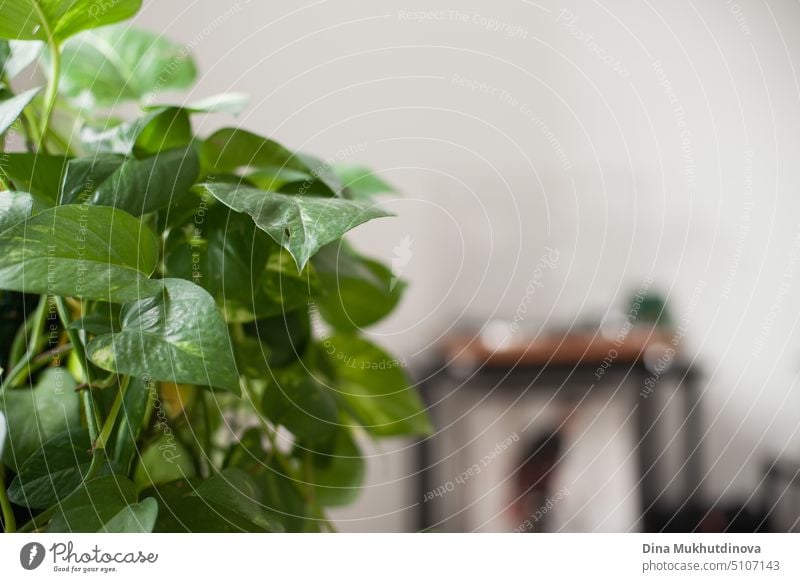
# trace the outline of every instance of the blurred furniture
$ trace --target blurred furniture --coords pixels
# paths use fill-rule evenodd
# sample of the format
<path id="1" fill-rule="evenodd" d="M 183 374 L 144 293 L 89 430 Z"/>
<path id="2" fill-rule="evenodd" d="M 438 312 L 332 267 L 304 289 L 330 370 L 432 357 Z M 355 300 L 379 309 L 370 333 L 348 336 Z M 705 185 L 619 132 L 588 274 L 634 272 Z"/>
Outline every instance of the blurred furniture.
<path id="1" fill-rule="evenodd" d="M 669 378 L 675 382 L 682 393 L 682 411 L 684 418 L 683 460 L 680 471 L 685 502 L 690 504 L 699 497 L 702 480 L 700 398 L 696 372 L 690 364 L 677 356 L 666 361 L 663 355 L 670 352 L 672 334 L 667 330 L 651 327 L 644 330 L 633 328 L 621 343 L 618 339 L 605 337 L 598 332 L 583 332 L 542 338 L 501 348 L 488 347 L 478 336 L 451 336 L 443 342 L 438 358 L 425 377 L 420 379 L 422 390 L 437 430 L 447 426 L 450 431 L 454 424 L 448 417 L 448 400 L 455 392 L 476 401 L 499 394 L 523 397 L 547 391 L 555 398 L 577 399 L 590 391 L 593 397 L 600 397 L 624 383 L 630 405 L 635 409 L 642 529 L 649 531 L 648 517 L 659 504 L 663 489 L 656 469 L 662 449 L 654 430 L 659 411 L 658 398 L 659 384 Z M 418 451 L 419 499 L 453 476 L 441 475 L 443 453 L 441 449 L 442 429 L 435 435 L 420 442 Z M 419 503 L 419 530 L 437 529 L 447 516 L 437 515 L 436 502 Z M 465 443 L 472 438 L 469 434 L 456 435 L 455 442 Z M 471 462 L 468 458 L 461 465 L 469 466 Z"/>

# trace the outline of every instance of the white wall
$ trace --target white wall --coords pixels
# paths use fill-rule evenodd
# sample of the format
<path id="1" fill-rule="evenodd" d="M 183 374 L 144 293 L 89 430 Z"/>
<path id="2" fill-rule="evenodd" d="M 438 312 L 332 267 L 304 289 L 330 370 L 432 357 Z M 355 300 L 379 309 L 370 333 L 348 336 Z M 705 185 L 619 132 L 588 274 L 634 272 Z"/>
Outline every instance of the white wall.
<path id="1" fill-rule="evenodd" d="M 378 168 L 406 194 L 387 203 L 400 218 L 365 225 L 355 237 L 361 247 L 387 259 L 404 236 L 413 238 L 413 257 L 403 273 L 412 283 L 401 310 L 376 332 L 380 340 L 417 363 L 429 357 L 432 343 L 450 326 L 514 316 L 545 245 L 561 251 L 557 268 L 547 270 L 526 322 L 535 331 L 541 323 L 569 325 L 622 302 L 650 274 L 668 297 L 676 319 L 687 318 L 686 351 L 698 357 L 710 379 L 706 395 L 708 488 L 713 495 L 747 494 L 758 479 L 754 463 L 766 451 L 798 451 L 798 356 L 796 259 L 800 249 L 800 89 L 795 69 L 800 65 L 799 4 L 788 0 L 735 2 L 540 0 L 396 2 L 384 1 L 157 2 L 149 1 L 139 21 L 193 47 L 204 74 L 193 96 L 240 89 L 254 96 L 253 106 L 236 122 L 327 158 L 360 149 L 352 159 Z M 424 20 L 410 20 L 407 11 L 444 11 Z M 209 130 L 226 120 L 210 117 L 200 128 Z M 506 24 L 491 31 L 489 18 Z"/>

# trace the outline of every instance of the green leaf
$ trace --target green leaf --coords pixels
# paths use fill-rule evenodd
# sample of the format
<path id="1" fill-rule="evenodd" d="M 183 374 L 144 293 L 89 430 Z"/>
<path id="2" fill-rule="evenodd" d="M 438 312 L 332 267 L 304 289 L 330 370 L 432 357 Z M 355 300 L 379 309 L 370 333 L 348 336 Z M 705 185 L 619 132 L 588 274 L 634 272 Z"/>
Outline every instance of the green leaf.
<path id="1" fill-rule="evenodd" d="M 262 303 L 253 299 L 258 294 L 271 251 L 277 248 L 268 236 L 256 228 L 252 221 L 246 216 L 238 214 L 219 204 L 209 205 L 198 198 L 199 204 L 190 220 L 181 228 L 172 229 L 166 249 L 165 263 L 167 276 L 181 278 L 194 281 L 214 296 L 220 306 L 228 306 L 226 313 L 242 309 L 251 312 Z"/>
<path id="2" fill-rule="evenodd" d="M 67 328 L 78 330 L 97 335 L 119 331 L 119 317 L 121 306 L 118 304 L 113 304 L 101 302 L 97 302 L 90 312 L 78 319 L 72 321 Z"/>
<path id="3" fill-rule="evenodd" d="M 49 368 L 42 373 L 38 382 L 34 388 L 8 389 L 0 393 L 0 406 L 6 417 L 8 436 L 3 458 L 6 465 L 16 470 L 51 438 L 62 432 L 79 426 L 79 397 L 75 391 L 76 383 L 64 368 Z"/>
<path id="4" fill-rule="evenodd" d="M 97 336 L 87 345 L 87 353 L 95 364 L 108 371 L 169 382 L 205 385 L 240 393 L 238 377 L 226 324 L 217 309 L 213 299 L 206 291 L 191 282 L 180 279 L 165 279 L 160 281 L 163 291 L 154 296 L 128 304 L 123 307 L 120 333 Z"/>
<path id="5" fill-rule="evenodd" d="M 0 102 L 0 135 L 4 134 L 14 123 L 22 113 L 23 111 L 38 93 L 41 88 L 36 88 L 24 92 L 20 94 Z"/>
<path id="6" fill-rule="evenodd" d="M 353 335 L 339 334 L 323 340 L 323 350 L 335 371 L 339 396 L 353 412 L 361 424 L 374 436 L 410 436 L 430 434 L 432 428 L 421 399 L 409 382 L 403 370 L 404 362 L 394 358 L 367 340 Z"/>
<path id="7" fill-rule="evenodd" d="M 62 182 L 68 160 L 65 156 L 54 156 L 42 154 L 16 153 L 5 153 L 3 157 L 2 171 L 13 181 L 17 190 L 28 192 L 51 205 L 55 205 L 58 195 L 59 188 Z"/>
<path id="8" fill-rule="evenodd" d="M 78 427 L 58 434 L 49 440 L 22 464 L 17 475 L 11 483 L 8 490 L 9 499 L 20 506 L 32 508 L 46 508 L 56 503 L 71 493 L 80 485 L 91 463 L 91 445 L 88 430 Z"/>
<path id="9" fill-rule="evenodd" d="M 235 468 L 228 468 L 211 478 L 202 482 L 195 491 L 194 495 L 206 502 L 224 508 L 250 520 L 255 524 L 267 531 L 281 531 L 282 527 L 272 512 L 261 504 L 261 493 L 255 481 L 243 471 Z"/>
<path id="10" fill-rule="evenodd" d="M 323 246 L 339 238 L 349 230 L 372 219 L 391 215 L 374 205 L 341 199 L 293 196 L 264 191 L 255 188 L 224 184 L 207 183 L 203 186 L 222 203 L 236 211 L 249 214 L 257 225 L 291 253 L 299 268 L 303 268 L 311 257 Z"/>
<path id="11" fill-rule="evenodd" d="M 180 479 L 195 477 L 194 465 L 188 452 L 180 442 L 176 441 L 174 435 L 164 435 L 146 447 L 141 455 L 133 477 L 138 490 Z"/>
<path id="12" fill-rule="evenodd" d="M 151 533 L 155 525 L 158 513 L 158 503 L 154 498 L 148 497 L 140 502 L 129 505 L 116 514 L 101 527 L 99 533 Z"/>
<path id="13" fill-rule="evenodd" d="M 199 174 L 199 163 L 196 153 L 192 148 L 166 151 L 144 160 L 105 155 L 74 159 L 69 162 L 64 180 L 62 204 L 87 202 L 92 205 L 117 207 L 135 216 L 139 216 L 170 205 L 174 198 L 187 192 L 193 185 Z"/>
<path id="14" fill-rule="evenodd" d="M 28 192 L 0 191 L 0 234 L 12 227 L 24 221 L 32 214 L 34 206 L 34 198 Z"/>
<path id="15" fill-rule="evenodd" d="M 123 474 L 128 474 L 133 460 L 138 453 L 137 441 L 142 430 L 148 405 L 148 400 L 155 397 L 155 390 L 151 384 L 140 378 L 131 378 L 123 400 L 120 423 L 116 433 L 113 449 L 113 462 Z"/>
<path id="16" fill-rule="evenodd" d="M 233 173 L 238 169 L 247 167 L 258 168 L 270 168 L 294 170 L 300 172 L 305 176 L 310 176 L 308 168 L 300 157 L 277 142 L 239 128 L 225 128 L 217 131 L 205 140 L 201 148 L 201 156 L 204 167 L 216 173 Z"/>
<path id="17" fill-rule="evenodd" d="M 269 367 L 282 367 L 296 361 L 306 352 L 312 337 L 311 321 L 307 309 L 298 309 L 272 317 L 259 319 L 246 326 L 245 330 L 250 336 L 254 336 L 263 347 L 263 352 L 259 350 L 257 358 L 258 366 L 254 366 L 256 373 L 255 378 L 269 377 Z M 250 361 L 251 367 L 254 362 Z"/>
<path id="18" fill-rule="evenodd" d="M 347 245 L 333 243 L 322 248 L 312 261 L 322 284 L 320 288 L 324 291 L 316 298 L 321 315 L 336 329 L 342 331 L 355 331 L 371 325 L 381 320 L 392 312 L 399 302 L 406 284 L 395 277 L 389 269 L 379 262 L 361 257 Z"/>
<path id="19" fill-rule="evenodd" d="M 359 166 L 347 165 L 334 165 L 333 170 L 341 180 L 345 189 L 345 197 L 358 200 L 370 199 L 376 195 L 386 193 L 393 193 L 397 191 L 394 188 L 380 178 L 373 172 L 367 168 Z"/>
<path id="20" fill-rule="evenodd" d="M 180 480 L 146 491 L 157 499 L 159 504 L 159 511 L 155 532 L 247 532 L 284 531 L 280 521 L 269 509 L 260 503 L 261 495 L 257 485 L 247 474 L 236 468 L 229 468 L 205 481 Z"/>
<path id="21" fill-rule="evenodd" d="M 311 441 L 319 441 L 327 439 L 335 432 L 338 425 L 338 410 L 330 389 L 315 378 L 301 364 L 280 369 L 272 369 L 261 399 L 261 409 L 265 416 L 276 424 L 283 425 L 296 436 Z"/>
<path id="22" fill-rule="evenodd" d="M 0 25 L 0 38 L 49 41 L 59 41 L 85 30 L 125 20 L 137 13 L 141 5 L 141 0 L 115 0 L 107 2 L 98 2 L 98 0 L 7 0 L 2 4 L 3 16 Z"/>
<path id="23" fill-rule="evenodd" d="M 134 121 L 121 123 L 100 129 L 89 126 L 84 127 L 81 133 L 81 141 L 85 149 L 90 153 L 97 154 L 108 153 L 126 155 L 134 154 L 140 157 L 144 157 L 164 151 L 190 146 L 193 139 L 191 123 L 188 113 L 183 109 L 169 107 L 152 110 Z"/>
<path id="24" fill-rule="evenodd" d="M 9 80 L 13 79 L 20 73 L 36 61 L 40 56 L 45 45 L 39 41 L 20 41 L 12 40 L 7 43 L 9 54 L 5 60 L 0 59 L 0 70 Z"/>
<path id="25" fill-rule="evenodd" d="M 364 484 L 365 472 L 365 464 L 361 453 L 348 428 L 343 427 L 336 434 L 332 442 L 322 449 L 312 453 L 313 463 L 313 480 L 315 488 L 315 498 L 322 506 L 339 506 L 351 504 L 358 496 Z"/>
<path id="26" fill-rule="evenodd" d="M 237 116 L 244 110 L 249 103 L 249 98 L 248 94 L 231 92 L 211 96 L 185 105 L 165 104 L 149 104 L 147 108 L 158 108 L 169 107 L 180 108 L 190 113 L 226 113 Z"/>
<path id="27" fill-rule="evenodd" d="M 142 101 L 159 92 L 189 88 L 196 78 L 196 68 L 186 49 L 157 34 L 123 25 L 89 31 L 75 37 L 64 45 L 62 59 L 63 64 L 60 91 L 69 98 L 76 99 L 87 106 L 111 106 L 123 101 Z"/>
<path id="28" fill-rule="evenodd" d="M 161 287 L 160 283 L 146 278 L 155 268 L 158 257 L 158 243 L 153 233 L 137 219 L 120 210 L 104 207 L 70 205 L 49 209 L 34 215 L 23 222 L 0 234 L 0 288 L 32 293 L 82 297 L 110 302 L 126 302 L 157 293 Z"/>
<path id="29" fill-rule="evenodd" d="M 48 528 L 49 533 L 64 532 L 79 533 L 98 532 L 124 509 L 136 501 L 136 491 L 133 483 L 126 478 L 118 475 L 109 475 L 96 478 L 83 483 L 80 487 L 62 501 Z"/>

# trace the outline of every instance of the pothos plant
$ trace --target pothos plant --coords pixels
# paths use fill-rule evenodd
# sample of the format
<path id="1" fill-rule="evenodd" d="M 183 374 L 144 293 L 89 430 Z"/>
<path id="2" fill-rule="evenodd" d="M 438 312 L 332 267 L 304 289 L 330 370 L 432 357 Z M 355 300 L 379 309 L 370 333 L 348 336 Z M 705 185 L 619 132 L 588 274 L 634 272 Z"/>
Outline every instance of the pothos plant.
<path id="1" fill-rule="evenodd" d="M 211 113 L 237 114 L 247 101 L 239 94 L 224 94 L 193 103 L 163 103 L 162 94 L 189 87 L 197 74 L 189 52 L 160 36 L 119 23 L 138 11 L 140 0 L 3 0 L 0 7 L 0 81 L 0 130 L 5 145 L 0 153 L 0 258 L 2 382 L 0 389 L 1 502 L 4 531 L 316 531 L 333 528 L 324 510 L 353 501 L 365 475 L 358 443 L 363 438 L 424 435 L 431 429 L 418 394 L 409 385 L 401 363 L 358 333 L 393 311 L 404 288 L 385 265 L 361 255 L 341 239 L 347 231 L 364 222 L 388 216 L 371 198 L 391 188 L 366 169 L 332 165 L 235 126 L 202 138 L 193 134 L 193 116 Z M 17 91 L 21 71 L 40 69 L 43 87 Z M 134 119 L 118 118 L 119 104 L 140 106 Z"/>

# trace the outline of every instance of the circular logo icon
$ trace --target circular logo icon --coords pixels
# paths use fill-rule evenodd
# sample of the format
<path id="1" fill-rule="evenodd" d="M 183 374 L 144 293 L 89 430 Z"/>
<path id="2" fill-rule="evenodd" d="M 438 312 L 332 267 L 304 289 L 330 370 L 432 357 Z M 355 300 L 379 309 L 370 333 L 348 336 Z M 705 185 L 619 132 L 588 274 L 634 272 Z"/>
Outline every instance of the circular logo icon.
<path id="1" fill-rule="evenodd" d="M 23 546 L 20 552 L 20 562 L 23 568 L 27 570 L 33 570 L 40 566 L 45 557 L 45 549 L 43 545 L 37 542 L 30 542 Z"/>

